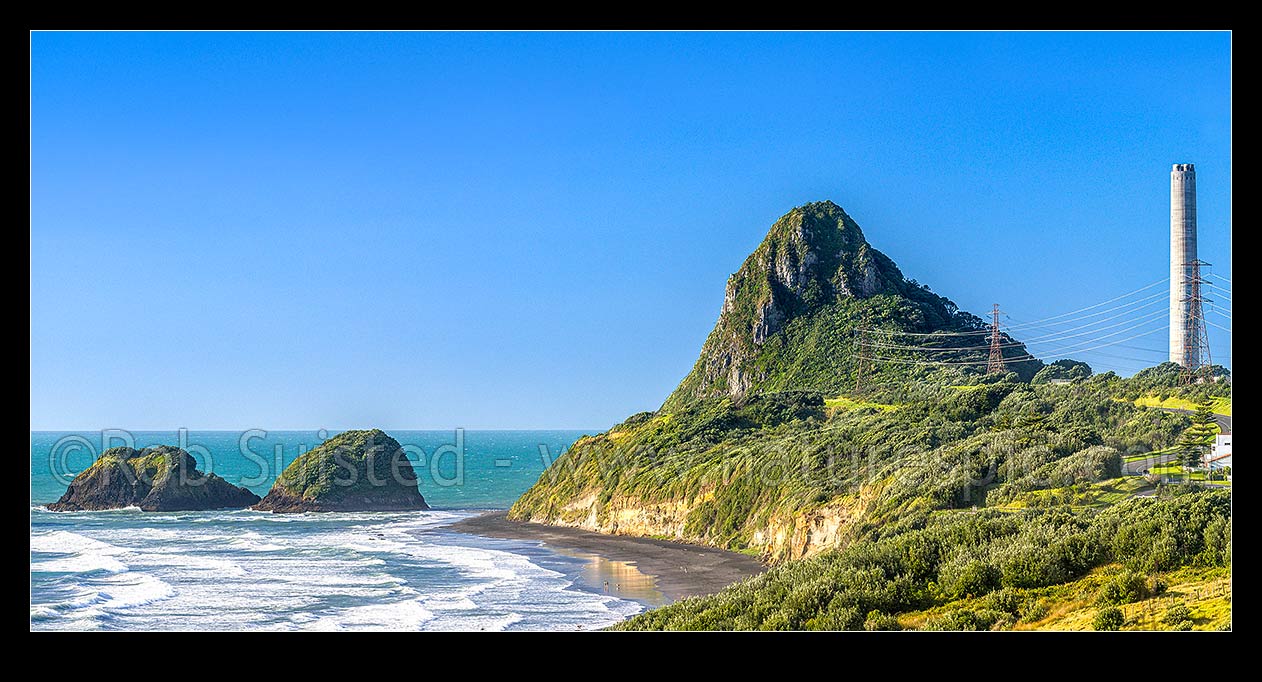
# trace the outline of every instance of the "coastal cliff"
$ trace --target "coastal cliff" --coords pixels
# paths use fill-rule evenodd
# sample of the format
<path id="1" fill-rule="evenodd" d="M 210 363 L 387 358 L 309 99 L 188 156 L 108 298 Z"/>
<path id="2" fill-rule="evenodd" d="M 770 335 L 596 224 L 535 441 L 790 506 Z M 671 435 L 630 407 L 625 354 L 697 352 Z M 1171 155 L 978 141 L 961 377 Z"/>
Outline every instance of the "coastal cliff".
<path id="1" fill-rule="evenodd" d="M 576 528 L 608 534 L 658 538 L 697 544 L 717 544 L 704 530 L 693 528 L 689 521 L 701 506 L 713 499 L 713 493 L 687 500 L 653 501 L 629 497 L 615 497 L 602 504 L 599 493 L 594 492 L 556 509 L 555 515 L 519 516 L 519 520 Z M 776 562 L 806 558 L 843 544 L 849 524 L 864 513 L 862 498 L 846 498 L 799 513 L 782 512 L 771 515 L 763 521 L 752 523 L 748 529 L 749 539 L 745 547 L 767 561 Z"/>

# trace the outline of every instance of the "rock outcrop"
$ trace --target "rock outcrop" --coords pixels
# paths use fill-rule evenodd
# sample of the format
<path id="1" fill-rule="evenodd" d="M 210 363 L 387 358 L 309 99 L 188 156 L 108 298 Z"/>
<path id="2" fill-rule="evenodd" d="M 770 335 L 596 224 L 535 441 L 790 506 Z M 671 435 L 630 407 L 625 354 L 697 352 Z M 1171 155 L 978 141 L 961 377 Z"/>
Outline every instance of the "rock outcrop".
<path id="1" fill-rule="evenodd" d="M 509 510 L 510 519 L 578 527 L 599 532 L 661 537 L 742 550 L 756 549 L 766 559 L 781 561 L 802 558 L 843 544 L 851 528 L 873 508 L 877 482 L 840 473 L 876 451 L 855 423 L 900 407 L 855 396 L 858 375 L 871 385 L 895 386 L 916 383 L 963 385 L 985 381 L 989 328 L 982 320 L 903 274 L 892 260 L 869 244 L 853 219 L 831 200 L 796 207 L 776 220 L 761 243 L 728 280 L 719 317 L 691 371 L 657 411 L 635 415 L 604 433 L 579 439 Z M 1043 366 L 1019 342 L 1004 334 L 1002 346 L 1008 370 L 1027 381 Z M 819 429 L 848 403 L 859 415 Z M 971 401 L 1002 399 L 1002 390 L 968 393 Z"/>
<path id="2" fill-rule="evenodd" d="M 112 509 L 136 506 L 145 511 L 189 511 L 249 507 L 261 499 L 247 488 L 232 485 L 215 474 L 206 474 L 198 470 L 196 460 L 187 452 L 174 446 L 156 446 L 137 450 L 126 446 L 108 449 L 86 470 L 75 477 L 60 500 L 47 506 L 51 511 L 82 511 Z"/>
<path id="3" fill-rule="evenodd" d="M 893 261 L 867 242 L 860 227 L 844 210 L 829 200 L 796 207 L 773 224 L 763 241 L 728 280 L 719 318 L 692 370 L 662 407 L 669 411 L 701 398 L 722 397 L 738 400 L 750 392 L 811 389 L 833 394 L 854 381 L 857 329 L 869 326 L 914 333 L 975 331 L 985 328 L 983 321 L 904 275 Z M 1010 369 L 1027 381 L 1043 364 L 1035 360 L 1010 363 Z M 953 362 L 986 361 L 985 350 L 973 348 L 949 357 Z M 1005 355 L 1013 358 L 1028 356 L 1024 347 L 1005 336 Z M 958 345 L 977 345 L 974 337 L 957 337 Z M 912 364 L 886 369 L 911 372 Z"/>
<path id="4" fill-rule="evenodd" d="M 296 459 L 278 478 L 271 490 L 254 508 L 258 510 L 282 513 L 305 512 L 397 511 L 425 510 L 429 508 L 418 488 L 417 477 L 412 465 L 398 442 L 379 429 L 348 431 L 337 435 Z"/>

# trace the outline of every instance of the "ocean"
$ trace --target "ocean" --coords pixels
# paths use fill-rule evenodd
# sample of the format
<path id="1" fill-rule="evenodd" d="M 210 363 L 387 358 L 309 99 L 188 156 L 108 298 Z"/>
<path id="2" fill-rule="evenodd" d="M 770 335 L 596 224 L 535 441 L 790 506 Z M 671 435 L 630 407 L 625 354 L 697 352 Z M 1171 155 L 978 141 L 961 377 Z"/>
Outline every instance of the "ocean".
<path id="1" fill-rule="evenodd" d="M 42 506 L 59 498 L 71 478 L 90 464 L 103 448 L 102 432 L 34 432 L 31 441 L 31 628 L 35 630 L 581 630 L 601 628 L 667 600 L 630 564 L 524 541 L 484 538 L 449 530 L 451 523 L 486 510 L 508 508 L 580 434 L 575 431 L 391 431 L 410 452 L 431 512 L 280 514 L 244 510 L 150 513 L 132 509 L 54 514 Z M 108 432 L 106 445 L 178 444 L 198 458 L 200 467 L 264 496 L 283 466 L 333 433 L 310 431 L 264 432 Z"/>

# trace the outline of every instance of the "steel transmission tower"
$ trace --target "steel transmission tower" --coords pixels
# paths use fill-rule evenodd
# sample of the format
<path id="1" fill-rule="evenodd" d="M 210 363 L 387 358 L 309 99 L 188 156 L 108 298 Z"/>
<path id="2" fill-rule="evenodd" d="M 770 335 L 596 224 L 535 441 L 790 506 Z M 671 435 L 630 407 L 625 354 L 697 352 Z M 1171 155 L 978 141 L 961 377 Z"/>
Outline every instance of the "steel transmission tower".
<path id="1" fill-rule="evenodd" d="M 856 329 L 856 341 L 858 348 L 858 364 L 855 382 L 855 392 L 860 394 L 863 390 L 863 383 L 865 371 L 870 363 L 866 335 L 866 329 Z"/>
<path id="2" fill-rule="evenodd" d="M 1002 373 L 1005 371 L 1005 364 L 1002 349 L 1001 335 L 999 329 L 999 304 L 995 303 L 993 309 L 993 316 L 988 363 L 987 364 L 987 374 Z"/>
<path id="3" fill-rule="evenodd" d="M 1203 308 L 1203 304 L 1209 300 L 1202 297 L 1201 286 L 1205 281 L 1201 274 L 1201 267 L 1211 265 L 1198 259 L 1187 263 L 1185 269 L 1188 274 L 1187 284 L 1188 294 L 1181 300 L 1185 304 L 1186 316 L 1183 336 L 1185 340 L 1181 364 L 1180 383 L 1184 385 L 1212 379 L 1212 362 Z"/>

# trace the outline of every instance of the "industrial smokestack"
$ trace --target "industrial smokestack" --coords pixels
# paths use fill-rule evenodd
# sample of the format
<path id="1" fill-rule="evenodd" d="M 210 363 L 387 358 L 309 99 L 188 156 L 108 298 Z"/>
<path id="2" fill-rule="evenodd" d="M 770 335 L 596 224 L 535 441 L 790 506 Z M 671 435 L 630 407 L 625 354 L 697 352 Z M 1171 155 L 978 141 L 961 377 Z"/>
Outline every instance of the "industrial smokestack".
<path id="1" fill-rule="evenodd" d="M 1188 352 L 1196 347 L 1191 335 L 1195 332 L 1189 324 L 1192 303 L 1189 299 L 1191 295 L 1192 264 L 1197 258 L 1196 179 L 1193 164 L 1174 164 L 1171 173 L 1171 193 L 1170 222 L 1171 231 L 1169 361 L 1177 363 L 1186 367 L 1195 363 L 1195 359 L 1188 357 Z"/>

